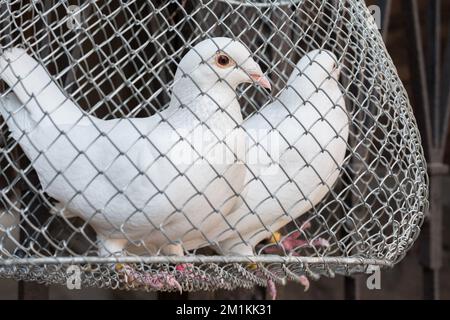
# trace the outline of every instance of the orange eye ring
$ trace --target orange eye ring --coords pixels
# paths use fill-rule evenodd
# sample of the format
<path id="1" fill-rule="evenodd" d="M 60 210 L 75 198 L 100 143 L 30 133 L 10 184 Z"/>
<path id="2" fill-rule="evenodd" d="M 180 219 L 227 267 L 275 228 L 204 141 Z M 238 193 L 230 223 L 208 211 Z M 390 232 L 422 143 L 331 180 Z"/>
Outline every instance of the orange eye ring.
<path id="1" fill-rule="evenodd" d="M 216 55 L 215 60 L 216 65 L 221 68 L 227 68 L 234 65 L 234 61 L 226 54 L 222 52 L 218 52 Z"/>

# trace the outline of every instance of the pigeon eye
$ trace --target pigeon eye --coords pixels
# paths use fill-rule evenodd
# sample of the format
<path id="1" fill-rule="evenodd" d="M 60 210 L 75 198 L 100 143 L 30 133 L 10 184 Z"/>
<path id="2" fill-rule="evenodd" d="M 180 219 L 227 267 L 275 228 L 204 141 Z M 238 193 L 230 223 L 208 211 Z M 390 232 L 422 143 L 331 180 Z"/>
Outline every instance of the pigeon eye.
<path id="1" fill-rule="evenodd" d="M 232 59 L 227 55 L 223 53 L 218 53 L 216 56 L 216 63 L 218 66 L 223 68 L 226 67 L 230 66 L 232 63 Z"/>

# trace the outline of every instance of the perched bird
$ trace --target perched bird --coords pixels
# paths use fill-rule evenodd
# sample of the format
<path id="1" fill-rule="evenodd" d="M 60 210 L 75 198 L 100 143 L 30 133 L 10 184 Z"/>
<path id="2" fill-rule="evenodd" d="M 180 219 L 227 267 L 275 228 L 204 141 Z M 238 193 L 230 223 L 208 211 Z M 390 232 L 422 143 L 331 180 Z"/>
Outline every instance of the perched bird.
<path id="1" fill-rule="evenodd" d="M 202 226 L 216 223 L 229 213 L 243 187 L 245 169 L 241 159 L 245 154 L 244 135 L 239 126 L 243 121 L 235 90 L 240 83 L 257 83 L 270 89 L 270 84 L 246 47 L 241 43 L 228 38 L 211 38 L 198 43 L 180 61 L 174 80 L 169 107 L 148 118 L 131 118 L 103 120 L 83 112 L 52 79 L 44 68 L 21 48 L 14 48 L 4 51 L 0 57 L 0 76 L 13 91 L 1 99 L 0 111 L 6 122 L 13 138 L 20 144 L 38 175 L 43 191 L 58 201 L 60 214 L 68 212 L 89 222 L 97 233 L 100 256 L 121 255 L 129 242 L 136 244 L 144 241 L 154 253 L 183 255 L 183 248 L 178 244 L 203 241 Z M 154 279 L 143 278 L 147 285 L 159 286 Z M 134 270 L 130 277 L 137 278 Z"/>
<path id="2" fill-rule="evenodd" d="M 217 249 L 221 254 L 254 255 L 255 246 L 263 240 L 270 237 L 278 230 L 302 215 L 320 202 L 329 192 L 338 178 L 345 157 L 349 127 L 349 118 L 347 113 L 343 94 L 339 87 L 340 68 L 334 54 L 325 50 L 315 50 L 305 55 L 298 63 L 287 83 L 287 87 L 280 93 L 277 99 L 244 121 L 243 128 L 247 134 L 247 169 L 245 186 L 242 201 L 238 201 L 230 214 L 226 216 L 227 222 L 217 226 L 208 236 L 212 239 L 217 239 Z M 294 232 L 290 238 L 276 240 L 285 254 L 295 254 L 295 244 L 299 242 L 299 232 Z"/>

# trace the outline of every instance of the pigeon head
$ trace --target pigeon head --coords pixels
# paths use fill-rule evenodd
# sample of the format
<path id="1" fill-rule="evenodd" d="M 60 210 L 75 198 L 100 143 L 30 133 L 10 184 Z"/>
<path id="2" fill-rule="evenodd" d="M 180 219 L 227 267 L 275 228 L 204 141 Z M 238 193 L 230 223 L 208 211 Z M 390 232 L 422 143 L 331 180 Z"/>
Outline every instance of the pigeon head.
<path id="1" fill-rule="evenodd" d="M 299 94 L 303 99 L 307 98 L 312 94 L 317 91 L 317 89 L 325 86 L 329 84 L 336 84 L 339 79 L 341 68 L 336 57 L 332 52 L 325 50 L 313 50 L 302 57 L 298 63 L 288 81 L 288 88 L 289 88 L 285 94 L 293 94 L 297 98 Z"/>
<path id="2" fill-rule="evenodd" d="M 224 83 L 234 90 L 240 83 L 255 83 L 271 90 L 271 86 L 268 80 L 264 75 L 260 67 L 253 59 L 248 49 L 240 42 L 229 38 L 221 37 L 217 37 L 204 40 L 195 45 L 183 58 L 179 64 L 175 79 L 188 76 L 201 92 L 207 92 L 218 83 Z"/>
<path id="3" fill-rule="evenodd" d="M 315 50 L 308 53 L 301 59 L 297 65 L 297 69 L 311 80 L 314 84 L 318 85 L 325 80 L 331 78 L 338 81 L 340 74 L 341 69 L 339 65 L 336 56 L 332 52 L 325 50 Z"/>

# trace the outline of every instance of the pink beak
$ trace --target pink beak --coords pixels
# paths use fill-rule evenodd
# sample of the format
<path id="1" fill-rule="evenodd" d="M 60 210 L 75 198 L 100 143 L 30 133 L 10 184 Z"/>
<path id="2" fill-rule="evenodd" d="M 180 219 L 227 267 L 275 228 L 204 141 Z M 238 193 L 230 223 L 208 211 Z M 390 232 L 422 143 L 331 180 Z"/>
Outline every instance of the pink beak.
<path id="1" fill-rule="evenodd" d="M 264 76 L 264 75 L 253 73 L 254 74 L 250 74 L 251 79 L 263 87 L 269 90 L 271 90 L 271 85 L 267 77 Z"/>

